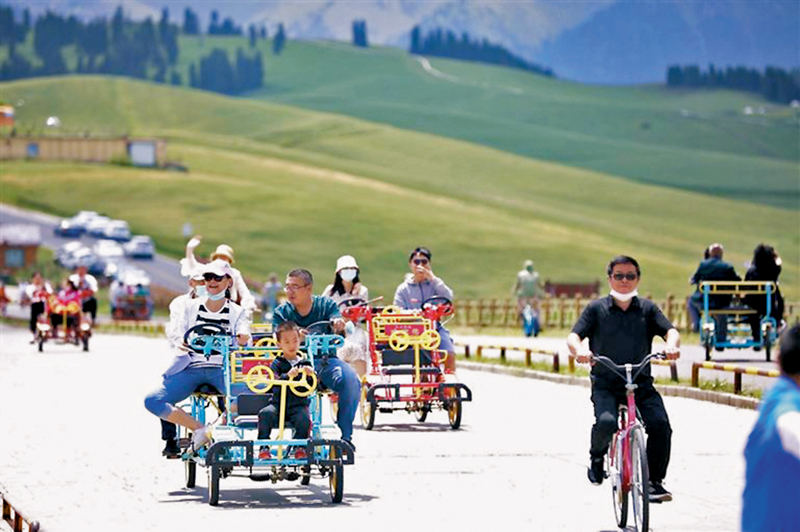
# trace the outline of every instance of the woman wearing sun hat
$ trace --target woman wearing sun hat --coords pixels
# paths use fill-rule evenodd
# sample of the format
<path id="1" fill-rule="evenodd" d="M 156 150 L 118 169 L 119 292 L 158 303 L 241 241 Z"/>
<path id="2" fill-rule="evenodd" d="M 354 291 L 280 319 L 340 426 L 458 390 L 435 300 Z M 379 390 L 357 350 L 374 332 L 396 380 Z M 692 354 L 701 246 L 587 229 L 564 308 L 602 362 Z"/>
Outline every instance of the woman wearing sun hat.
<path id="1" fill-rule="evenodd" d="M 326 287 L 322 295 L 331 298 L 339 305 L 345 300 L 357 298 L 366 302 L 369 298 L 368 289 L 360 282 L 359 275 L 360 271 L 355 258 L 349 255 L 345 255 L 338 258 L 336 265 L 334 282 Z M 356 323 L 347 323 L 345 344 L 338 351 L 338 356 L 348 363 L 357 373 L 361 377 L 366 374 L 369 355 L 368 351 L 367 338 L 365 331 Z"/>
<path id="2" fill-rule="evenodd" d="M 257 305 L 254 298 L 247 287 L 239 270 L 235 268 L 231 267 L 231 271 L 232 283 L 230 289 L 230 299 L 238 304 L 251 316 L 253 311 L 257 310 Z M 195 258 L 194 250 L 200 244 L 202 237 L 198 235 L 192 238 L 187 244 L 186 249 L 186 257 L 180 261 L 182 275 L 188 276 L 188 272 L 196 271 L 201 266 Z M 220 244 L 210 256 L 211 261 L 219 259 L 224 261 L 232 266 L 234 262 L 234 253 L 232 248 L 225 244 Z"/>

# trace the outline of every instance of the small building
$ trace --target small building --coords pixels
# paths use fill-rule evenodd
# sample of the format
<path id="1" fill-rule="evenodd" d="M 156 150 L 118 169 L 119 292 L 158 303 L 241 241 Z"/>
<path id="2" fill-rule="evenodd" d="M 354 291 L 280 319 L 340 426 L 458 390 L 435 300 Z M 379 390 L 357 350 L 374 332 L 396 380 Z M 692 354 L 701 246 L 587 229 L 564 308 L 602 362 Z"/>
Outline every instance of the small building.
<path id="1" fill-rule="evenodd" d="M 166 143 L 165 139 L 120 137 L 110 138 L 70 136 L 24 136 L 12 135 L 0 138 L 0 160 L 17 159 L 103 163 L 127 161 L 135 166 L 154 167 L 164 166 L 166 157 Z"/>
<path id="2" fill-rule="evenodd" d="M 2 224 L 0 228 L 0 272 L 11 271 L 31 266 L 36 263 L 38 249 L 42 241 L 41 233 L 39 226 L 31 224 Z"/>

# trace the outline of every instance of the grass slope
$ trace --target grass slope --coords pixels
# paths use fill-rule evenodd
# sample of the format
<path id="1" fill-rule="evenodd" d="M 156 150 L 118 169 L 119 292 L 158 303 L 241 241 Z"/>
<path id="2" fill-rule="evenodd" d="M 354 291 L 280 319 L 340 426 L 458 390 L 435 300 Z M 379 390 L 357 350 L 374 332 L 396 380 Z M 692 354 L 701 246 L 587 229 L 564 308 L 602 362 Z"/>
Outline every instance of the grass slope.
<path id="1" fill-rule="evenodd" d="M 309 267 L 324 286 L 338 256 L 347 253 L 357 256 L 372 295 L 391 297 L 406 270 L 406 252 L 420 244 L 433 248 L 435 271 L 452 285 L 458 296 L 506 296 L 523 259 L 533 257 L 543 277 L 558 280 L 591 280 L 601 277 L 606 261 L 617 252 L 639 257 L 644 269 L 643 290 L 661 296 L 667 292 L 683 294 L 705 244 L 722 240 L 738 270 L 760 240 L 775 244 L 785 257 L 784 289 L 790 298 L 796 298 L 800 253 L 797 212 L 639 183 L 592 172 L 539 161 L 480 146 L 357 120 L 250 100 L 238 100 L 205 93 L 114 78 L 64 77 L 1 84 L 4 96 L 26 102 L 17 115 L 21 123 L 40 123 L 47 115 L 58 115 L 66 127 L 83 130 L 124 127 L 133 134 L 167 136 L 169 158 L 184 161 L 192 170 L 187 174 L 104 166 L 18 162 L 3 164 L 0 185 L 1 201 L 66 215 L 87 207 L 129 220 L 135 232 L 154 235 L 160 248 L 178 257 L 182 252 L 181 226 L 188 220 L 207 239 L 200 253 L 209 253 L 220 241 L 234 246 L 238 264 L 248 276 L 259 278 L 297 266 Z"/>
<path id="2" fill-rule="evenodd" d="M 329 42 L 290 42 L 280 57 L 268 52 L 269 42 L 259 41 L 266 63 L 266 88 L 247 96 L 380 122 L 403 128 L 470 141 L 513 153 L 607 173 L 638 181 L 793 209 L 800 209 L 800 113 L 785 106 L 770 105 L 756 95 L 729 91 L 669 91 L 657 86 L 613 87 L 584 85 L 541 77 L 512 69 L 441 59 L 430 59 L 434 74 L 426 70 L 417 58 L 397 49 L 383 48 L 358 49 L 345 44 Z M 228 48 L 245 47 L 242 38 L 184 38 L 181 42 L 181 68 L 188 72 L 188 65 L 214 47 Z M 749 105 L 756 113 L 747 117 L 742 112 Z"/>

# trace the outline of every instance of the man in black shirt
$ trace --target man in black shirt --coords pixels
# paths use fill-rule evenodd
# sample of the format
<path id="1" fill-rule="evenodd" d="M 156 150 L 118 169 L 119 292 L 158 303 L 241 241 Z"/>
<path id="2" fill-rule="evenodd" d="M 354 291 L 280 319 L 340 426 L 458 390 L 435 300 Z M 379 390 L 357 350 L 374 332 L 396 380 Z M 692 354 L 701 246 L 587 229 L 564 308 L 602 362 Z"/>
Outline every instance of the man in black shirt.
<path id="1" fill-rule="evenodd" d="M 723 246 L 717 242 L 708 247 L 708 258 L 701 262 L 690 280 L 690 284 L 694 284 L 698 287 L 691 298 L 691 302 L 697 309 L 699 315 L 703 313 L 703 295 L 700 289 L 700 284 L 704 281 L 740 281 L 741 279 L 732 265 L 722 260 L 724 251 Z M 727 315 L 723 314 L 714 315 L 716 339 L 718 344 L 726 343 L 727 335 Z M 732 295 L 709 295 L 709 309 L 723 309 L 731 304 Z M 717 350 L 722 351 L 722 347 L 718 345 Z"/>
<path id="2" fill-rule="evenodd" d="M 611 261 L 607 269 L 611 295 L 592 302 L 586 307 L 567 339 L 568 347 L 579 363 L 588 363 L 593 353 L 611 358 L 618 364 L 639 363 L 651 352 L 653 338 L 658 335 L 666 339 L 665 353 L 671 360 L 679 357 L 680 335 L 655 304 L 645 299 L 640 299 L 636 290 L 640 279 L 640 269 L 636 260 L 627 256 L 618 256 Z M 647 449 L 650 483 L 650 500 L 655 501 L 669 501 L 673 496 L 662 486 L 669 461 L 672 429 L 662 400 L 654 385 L 649 366 L 636 379 L 635 399 L 648 435 Z M 604 480 L 603 460 L 617 426 L 618 405 L 625 402 L 624 381 L 603 365 L 594 365 L 591 371 L 592 391 L 591 398 L 594 405 L 595 422 L 591 432 L 591 465 L 588 472 L 589 481 L 598 486 Z M 588 347 L 582 342 L 586 337 L 589 341 Z"/>

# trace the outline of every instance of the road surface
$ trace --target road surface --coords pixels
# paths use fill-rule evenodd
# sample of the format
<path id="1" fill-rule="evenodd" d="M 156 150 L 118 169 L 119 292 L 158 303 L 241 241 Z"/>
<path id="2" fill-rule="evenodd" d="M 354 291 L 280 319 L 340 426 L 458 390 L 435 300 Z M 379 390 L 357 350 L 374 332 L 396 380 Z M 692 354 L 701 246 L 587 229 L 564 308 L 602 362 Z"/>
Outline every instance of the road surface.
<path id="1" fill-rule="evenodd" d="M 356 464 L 345 468 L 345 496 L 342 505 L 330 504 L 326 485 L 316 479 L 308 489 L 295 482 L 256 483 L 246 479 L 223 479 L 219 507 L 209 507 L 204 470 L 199 470 L 197 488 L 184 489 L 182 463 L 161 459 L 158 421 L 143 408 L 143 397 L 156 383 L 169 358 L 165 339 L 97 334 L 87 354 L 72 346 L 47 344 L 40 355 L 28 341 L 28 332 L 0 324 L 0 484 L 49 531 L 74 531 L 251 530 L 299 528 L 314 530 L 407 530 L 416 528 L 453 530 L 616 531 L 609 486 L 592 487 L 586 479 L 591 408 L 586 388 L 463 370 L 459 378 L 473 389 L 474 401 L 464 407 L 463 429 L 450 431 L 444 412 L 433 412 L 425 424 L 417 424 L 407 413 L 377 414 L 375 431 L 356 430 Z M 674 429 L 673 452 L 667 484 L 676 500 L 652 508 L 652 530 L 660 532 L 737 531 L 743 482 L 742 449 L 757 412 L 667 396 L 666 403 Z"/>

